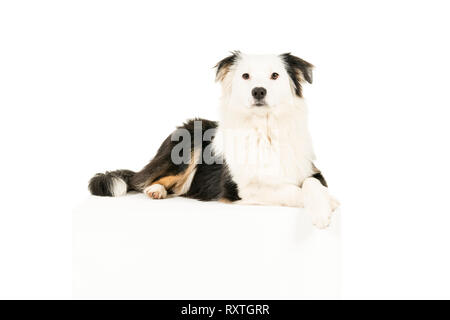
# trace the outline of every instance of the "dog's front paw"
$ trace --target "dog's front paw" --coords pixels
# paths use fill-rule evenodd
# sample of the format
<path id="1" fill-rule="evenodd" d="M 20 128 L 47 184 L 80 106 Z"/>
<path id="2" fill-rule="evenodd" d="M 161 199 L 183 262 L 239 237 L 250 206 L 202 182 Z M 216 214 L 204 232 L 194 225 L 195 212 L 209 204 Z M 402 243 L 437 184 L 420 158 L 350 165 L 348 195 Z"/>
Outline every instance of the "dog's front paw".
<path id="1" fill-rule="evenodd" d="M 329 198 L 331 209 L 333 212 L 338 208 L 340 207 L 340 203 L 337 199 L 330 195 Z"/>
<path id="2" fill-rule="evenodd" d="M 167 192 L 164 186 L 160 184 L 154 184 L 145 188 L 143 192 L 148 196 L 154 199 L 163 199 L 167 197 Z"/>
<path id="3" fill-rule="evenodd" d="M 315 179 L 307 179 L 304 183 L 303 187 L 304 195 L 304 207 L 307 212 L 311 217 L 313 225 L 321 229 L 328 227 L 330 225 L 332 212 L 339 207 L 339 203 L 336 199 L 329 195 L 327 188 L 323 186 Z"/>
<path id="4" fill-rule="evenodd" d="M 329 226 L 331 221 L 331 217 L 332 211 L 331 206 L 330 206 L 325 202 L 323 202 L 323 203 L 319 205 L 315 205 L 306 209 L 309 214 L 310 214 L 312 221 L 313 225 L 320 229 L 323 229 Z"/>

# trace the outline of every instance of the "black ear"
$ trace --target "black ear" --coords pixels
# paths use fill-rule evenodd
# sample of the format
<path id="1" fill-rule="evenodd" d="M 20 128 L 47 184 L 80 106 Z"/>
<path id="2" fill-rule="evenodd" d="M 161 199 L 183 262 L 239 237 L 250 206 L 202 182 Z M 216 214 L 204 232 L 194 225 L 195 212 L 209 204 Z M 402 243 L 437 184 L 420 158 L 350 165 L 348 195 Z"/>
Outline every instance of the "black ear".
<path id="1" fill-rule="evenodd" d="M 314 66 L 310 63 L 302 59 L 292 55 L 290 53 L 287 53 L 280 55 L 281 58 L 285 64 L 287 72 L 293 83 L 295 92 L 299 97 L 302 97 L 302 91 L 301 82 L 306 81 L 309 83 L 312 83 L 312 70 Z"/>
<path id="2" fill-rule="evenodd" d="M 240 55 L 240 51 L 233 51 L 231 55 L 225 58 L 220 61 L 215 65 L 216 71 L 216 81 L 222 81 L 225 77 L 229 71 L 231 66 L 237 61 Z"/>

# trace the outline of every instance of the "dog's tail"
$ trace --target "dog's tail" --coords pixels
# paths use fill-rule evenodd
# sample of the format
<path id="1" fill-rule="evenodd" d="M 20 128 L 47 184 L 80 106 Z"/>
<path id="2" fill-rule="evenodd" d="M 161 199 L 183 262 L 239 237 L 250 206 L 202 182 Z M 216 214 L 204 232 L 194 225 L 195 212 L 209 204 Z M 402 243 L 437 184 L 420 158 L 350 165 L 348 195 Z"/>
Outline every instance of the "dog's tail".
<path id="1" fill-rule="evenodd" d="M 90 179 L 89 184 L 89 189 L 92 194 L 98 196 L 113 196 L 113 197 L 125 195 L 129 191 L 135 190 L 131 183 L 131 179 L 135 174 L 135 172 L 128 170 L 117 170 L 104 173 L 98 173 Z"/>

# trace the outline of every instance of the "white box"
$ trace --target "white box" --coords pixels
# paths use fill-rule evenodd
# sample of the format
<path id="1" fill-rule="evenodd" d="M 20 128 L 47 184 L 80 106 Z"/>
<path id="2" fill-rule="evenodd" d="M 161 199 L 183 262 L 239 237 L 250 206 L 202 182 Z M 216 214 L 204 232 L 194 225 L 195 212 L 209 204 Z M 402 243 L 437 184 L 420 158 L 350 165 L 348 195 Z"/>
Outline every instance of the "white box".
<path id="1" fill-rule="evenodd" d="M 204 202 L 183 198 L 152 200 L 141 194 L 133 194 L 122 197 L 112 198 L 91 196 L 73 212 L 73 298 L 134 299 L 292 299 L 315 298 L 339 298 L 341 273 L 340 259 L 341 255 L 340 241 L 339 212 L 333 217 L 331 226 L 323 231 L 312 226 L 310 219 L 302 209 L 267 206 L 245 206 L 215 202 Z"/>

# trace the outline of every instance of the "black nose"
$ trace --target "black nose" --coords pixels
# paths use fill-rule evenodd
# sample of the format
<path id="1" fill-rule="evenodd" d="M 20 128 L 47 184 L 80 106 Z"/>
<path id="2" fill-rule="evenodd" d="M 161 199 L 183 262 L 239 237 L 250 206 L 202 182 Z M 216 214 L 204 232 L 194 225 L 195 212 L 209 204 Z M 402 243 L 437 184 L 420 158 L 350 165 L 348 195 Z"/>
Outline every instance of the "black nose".
<path id="1" fill-rule="evenodd" d="M 256 87 L 252 89 L 252 96 L 256 99 L 263 99 L 266 95 L 267 92 L 265 88 L 261 87 Z"/>

